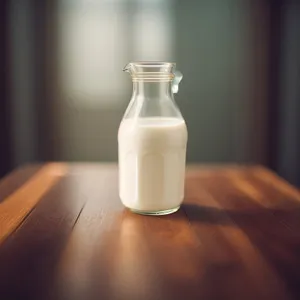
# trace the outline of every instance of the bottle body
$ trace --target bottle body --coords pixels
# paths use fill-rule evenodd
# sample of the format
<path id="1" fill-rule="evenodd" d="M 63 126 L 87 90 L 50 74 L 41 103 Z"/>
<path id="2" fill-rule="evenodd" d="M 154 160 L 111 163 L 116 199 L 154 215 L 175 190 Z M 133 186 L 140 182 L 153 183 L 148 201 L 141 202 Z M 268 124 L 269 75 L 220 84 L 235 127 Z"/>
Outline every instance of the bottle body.
<path id="1" fill-rule="evenodd" d="M 177 118 L 149 117 L 150 118 L 132 119 L 134 118 L 125 119 L 121 122 L 118 135 L 119 151 L 119 175 L 120 197 L 124 205 L 130 209 L 137 212 L 149 214 L 158 214 L 169 213 L 177 210 L 182 202 L 184 197 L 185 160 L 186 154 L 187 132 L 186 126 L 183 119 Z"/>
<path id="2" fill-rule="evenodd" d="M 175 65 L 170 63 L 131 63 L 129 68 L 133 82 L 133 92 L 131 100 L 119 127 L 118 138 L 119 170 L 119 195 L 124 206 L 135 212 L 143 214 L 153 214 L 160 215 L 175 212 L 183 201 L 184 195 L 185 168 L 187 137 L 187 130 L 185 122 L 174 100 L 172 86 L 172 82 L 175 77 L 172 72 Z"/>

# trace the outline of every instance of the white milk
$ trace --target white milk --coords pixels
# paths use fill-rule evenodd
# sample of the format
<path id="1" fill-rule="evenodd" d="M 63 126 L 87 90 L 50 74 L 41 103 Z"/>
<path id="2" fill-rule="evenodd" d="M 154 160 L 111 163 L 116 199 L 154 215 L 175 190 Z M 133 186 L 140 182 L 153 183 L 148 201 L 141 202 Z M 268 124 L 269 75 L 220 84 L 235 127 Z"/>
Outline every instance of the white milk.
<path id="1" fill-rule="evenodd" d="M 153 212 L 167 210 L 177 208 L 183 200 L 184 194 L 185 158 L 186 154 L 187 132 L 185 123 L 182 119 L 176 118 L 158 118 L 147 118 L 125 119 L 121 122 L 118 135 L 119 149 L 119 184 L 120 188 L 119 192 L 121 200 L 125 206 L 134 210 L 149 212 Z"/>

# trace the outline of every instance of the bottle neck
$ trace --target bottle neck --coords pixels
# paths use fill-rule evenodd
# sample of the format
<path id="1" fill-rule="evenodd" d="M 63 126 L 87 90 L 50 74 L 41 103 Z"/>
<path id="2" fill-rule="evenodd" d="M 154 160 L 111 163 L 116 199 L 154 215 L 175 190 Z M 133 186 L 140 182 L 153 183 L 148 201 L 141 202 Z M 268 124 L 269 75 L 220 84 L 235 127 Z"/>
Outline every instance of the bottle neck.
<path id="1" fill-rule="evenodd" d="M 144 81 L 138 80 L 140 81 L 133 81 L 133 94 L 129 105 L 125 113 L 124 118 L 146 118 L 150 117 L 169 118 L 173 118 L 182 119 L 181 114 L 174 100 L 172 89 L 172 81 L 162 81 L 164 80 L 150 82 L 145 80 Z"/>
<path id="2" fill-rule="evenodd" d="M 138 82 L 133 82 L 133 95 L 137 97 L 141 96 L 145 99 L 164 99 L 169 98 L 173 99 L 172 85 L 172 81 L 158 81 L 152 82 L 140 81 L 136 81 Z"/>

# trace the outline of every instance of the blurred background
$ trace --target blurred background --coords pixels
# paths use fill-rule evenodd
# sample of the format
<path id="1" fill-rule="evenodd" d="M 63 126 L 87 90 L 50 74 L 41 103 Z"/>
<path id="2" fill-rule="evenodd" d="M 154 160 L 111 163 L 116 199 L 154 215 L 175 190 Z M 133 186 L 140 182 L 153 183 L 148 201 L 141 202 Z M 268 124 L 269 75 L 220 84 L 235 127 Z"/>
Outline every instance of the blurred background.
<path id="1" fill-rule="evenodd" d="M 187 162 L 212 163 L 258 163 L 270 167 L 293 184 L 300 186 L 300 2 L 295 0 L 140 0 L 1 0 L 0 5 L 1 16 L 0 79 L 0 177 L 21 164 L 38 161 L 117 161 L 117 132 L 120 121 L 130 98 L 132 86 L 129 76 L 120 70 L 128 61 L 145 60 L 175 61 L 184 76 L 176 100 L 188 125 L 189 135 Z"/>

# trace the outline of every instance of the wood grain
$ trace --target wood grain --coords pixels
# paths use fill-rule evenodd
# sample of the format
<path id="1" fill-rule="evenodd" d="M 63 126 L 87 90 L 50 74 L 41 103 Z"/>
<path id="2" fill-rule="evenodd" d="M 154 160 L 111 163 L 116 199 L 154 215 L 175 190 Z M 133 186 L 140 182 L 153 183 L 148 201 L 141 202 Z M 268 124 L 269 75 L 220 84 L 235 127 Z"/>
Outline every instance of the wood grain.
<path id="1" fill-rule="evenodd" d="M 176 214 L 160 217 L 147 217 L 134 214 L 123 208 L 118 196 L 118 172 L 115 165 L 79 164 L 68 164 L 65 174 L 41 196 L 35 208 L 20 226 L 0 245 L 0 299 L 109 299 L 246 299 L 300 299 L 300 209 L 299 192 L 274 174 L 259 166 L 193 166 L 188 169 L 186 177 L 186 195 L 183 206 Z M 37 176 L 38 172 L 23 184 L 23 188 Z M 11 193 L 3 203 L 13 200 Z"/>
<path id="2" fill-rule="evenodd" d="M 12 172 L 0 180 L 0 203 L 5 200 L 8 196 L 14 192 L 20 187 L 40 169 L 42 167 L 39 165 L 30 165 L 22 167 L 21 167 Z"/>
<path id="3" fill-rule="evenodd" d="M 44 193 L 54 185 L 60 177 L 64 175 L 66 171 L 66 166 L 62 164 L 48 164 L 35 174 L 23 185 L 17 189 L 10 195 L 3 200 L 0 204 L 0 243 L 12 232 L 15 230 L 37 203 Z"/>
<path id="4" fill-rule="evenodd" d="M 196 229 L 202 237 L 206 235 L 202 228 L 203 219 L 209 222 L 210 231 L 213 227 L 217 231 L 207 238 L 211 243 L 211 248 L 208 252 L 208 256 L 213 260 L 211 265 L 216 265 L 217 270 L 212 276 L 210 284 L 212 293 L 215 293 L 217 298 L 232 299 L 285 299 L 290 297 L 289 292 L 286 291 L 285 284 L 281 279 L 273 265 L 268 262 L 253 238 L 264 237 L 262 230 L 269 225 L 270 215 L 255 201 L 249 201 L 249 191 L 256 196 L 248 185 L 243 185 L 248 182 L 234 184 L 232 178 L 228 176 L 227 171 L 202 180 L 202 184 L 199 188 L 203 190 L 202 197 L 198 197 L 196 202 L 191 209 L 188 210 L 194 223 Z M 215 290 L 213 288 L 215 281 L 217 277 L 222 284 L 219 289 Z"/>
<path id="5" fill-rule="evenodd" d="M 200 284 L 203 271 L 195 265 L 195 260 L 199 260 L 199 242 L 196 235 L 192 232 L 183 212 L 165 218 L 161 217 L 154 218 L 135 215 L 124 209 L 118 198 L 117 173 L 116 168 L 91 172 L 83 172 L 82 177 L 94 187 L 87 190 L 89 201 L 83 210 L 74 229 L 64 252 L 58 265 L 59 272 L 53 294 L 53 299 L 96 299 L 100 298 L 107 299 L 178 299 L 191 288 L 194 279 Z M 173 285 L 172 278 L 176 280 L 177 286 Z M 182 264 L 178 264 L 179 256 Z M 159 287 L 166 280 L 165 285 Z M 179 290 L 181 294 L 176 295 Z"/>
<path id="6" fill-rule="evenodd" d="M 51 292 L 51 288 L 56 275 L 57 262 L 68 238 L 87 200 L 86 196 L 81 189 L 75 174 L 68 170 L 68 176 L 64 177 L 59 177 L 57 184 L 53 185 L 47 193 L 43 195 L 37 206 L 29 215 L 18 229 L 10 236 L 5 240 L 0 248 L 0 291 L 1 299 L 48 299 Z M 65 165 L 60 166 L 65 170 Z"/>

